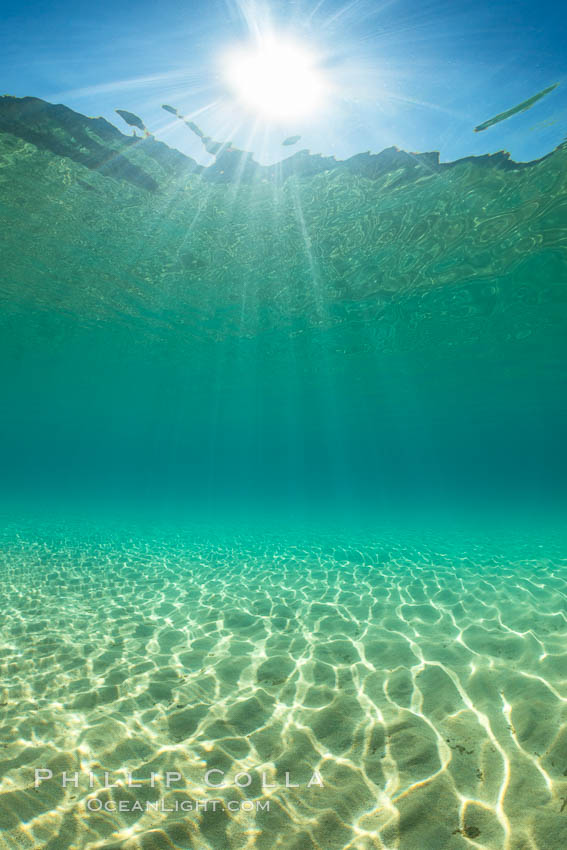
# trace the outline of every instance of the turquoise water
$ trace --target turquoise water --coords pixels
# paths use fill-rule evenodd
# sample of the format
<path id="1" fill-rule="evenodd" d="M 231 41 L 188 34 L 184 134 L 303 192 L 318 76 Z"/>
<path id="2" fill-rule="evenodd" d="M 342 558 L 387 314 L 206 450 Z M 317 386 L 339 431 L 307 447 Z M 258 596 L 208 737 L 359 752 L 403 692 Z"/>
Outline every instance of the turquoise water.
<path id="1" fill-rule="evenodd" d="M 507 509 L 514 504 L 555 510 L 565 496 L 565 395 L 561 390 L 565 367 L 565 148 L 538 163 L 516 166 L 497 156 L 443 167 L 405 155 L 355 158 L 344 165 L 299 155 L 286 180 L 271 168 L 251 179 L 245 168 L 232 175 L 195 173 L 195 164 L 156 141 L 127 138 L 105 123 L 23 106 L 15 99 L 3 98 L 3 171 L 2 360 L 4 371 L 3 467 L 9 497 L 18 489 L 84 496 L 185 500 L 194 506 L 274 505 L 277 511 L 344 509 L 375 513 L 407 505 Z"/>
<path id="2" fill-rule="evenodd" d="M 338 161 L 299 154 L 281 166 L 262 168 L 236 151 L 206 169 L 151 138 L 126 137 L 110 125 L 37 100 L 0 99 L 1 350 L 3 413 L 0 425 L 3 623 L 1 650 L 0 846 L 8 848 L 242 848 L 452 850 L 473 846 L 502 850 L 562 850 L 567 844 L 565 542 L 562 530 L 566 474 L 567 150 L 564 145 L 537 162 L 519 164 L 500 154 L 441 165 L 435 155 L 412 156 L 395 150 Z M 221 799 L 218 811 L 146 810 L 145 800 L 171 801 Z M 90 811 L 90 802 L 141 798 L 144 810 Z M 206 769 L 223 769 L 232 783 L 220 792 L 204 783 Z M 80 771 L 79 786 L 61 787 L 62 771 Z M 249 788 L 233 787 L 237 771 L 254 774 Z M 34 789 L 35 768 L 50 770 L 53 776 Z M 140 789 L 126 787 L 128 771 L 144 778 Z M 105 770 L 122 785 L 110 791 L 102 787 Z M 252 800 L 253 810 L 226 808 L 230 801 Z M 166 787 L 166 771 L 183 774 L 176 787 Z M 262 771 L 276 788 L 261 788 Z M 316 771 L 324 783 L 307 786 Z"/>
<path id="3" fill-rule="evenodd" d="M 8 522 L 2 537 L 2 684 L 0 714 L 3 738 L 0 822 L 4 847 L 169 848 L 275 847 L 312 848 L 468 848 L 563 848 L 567 837 L 565 810 L 565 606 L 566 584 L 565 535 L 546 531 L 478 536 L 445 528 L 374 527 L 372 531 L 232 526 L 73 520 Z"/>

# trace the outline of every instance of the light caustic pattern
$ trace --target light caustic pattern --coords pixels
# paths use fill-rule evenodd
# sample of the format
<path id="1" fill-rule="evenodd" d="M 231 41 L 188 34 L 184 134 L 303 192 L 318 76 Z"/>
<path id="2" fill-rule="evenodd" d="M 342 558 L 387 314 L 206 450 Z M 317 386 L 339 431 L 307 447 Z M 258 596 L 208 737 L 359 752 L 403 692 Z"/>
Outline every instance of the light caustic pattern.
<path id="1" fill-rule="evenodd" d="M 131 536 L 18 533 L 12 528 L 3 540 L 0 730 L 0 848 L 200 848 L 237 848 L 451 850 L 474 847 L 495 850 L 564 850 L 567 844 L 567 620 L 565 614 L 567 566 L 558 543 L 527 547 L 504 540 L 499 547 L 463 541 L 449 545 L 384 535 L 358 545 L 241 535 L 214 542 L 198 535 Z M 143 811 L 94 812 L 92 801 L 143 801 Z M 217 810 L 174 811 L 178 801 L 218 800 Z M 213 768 L 224 772 L 226 788 L 207 787 L 204 774 Z M 35 767 L 50 768 L 54 778 L 33 789 Z M 62 772 L 79 771 L 79 785 L 61 783 Z M 167 771 L 181 774 L 181 782 L 166 787 Z M 250 773 L 250 784 L 239 789 L 235 776 Z M 105 770 L 116 788 L 103 788 Z M 323 784 L 308 784 L 318 770 Z M 128 788 L 128 772 L 141 786 Z"/>

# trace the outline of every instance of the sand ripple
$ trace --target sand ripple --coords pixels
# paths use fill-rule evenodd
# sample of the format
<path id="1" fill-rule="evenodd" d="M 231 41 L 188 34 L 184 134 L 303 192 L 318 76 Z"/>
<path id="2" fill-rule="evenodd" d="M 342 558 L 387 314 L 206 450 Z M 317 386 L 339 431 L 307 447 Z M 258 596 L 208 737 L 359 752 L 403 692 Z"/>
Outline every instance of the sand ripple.
<path id="1" fill-rule="evenodd" d="M 2 626 L 0 644 L 0 849 L 57 850 L 91 848 L 192 848 L 220 850 L 231 848 L 446 850 L 475 847 L 493 850 L 564 850 L 567 845 L 567 564 L 558 545 L 485 545 L 461 539 L 450 544 L 380 535 L 353 546 L 322 538 L 239 535 L 96 533 L 58 528 L 41 531 L 11 527 L 2 539 Z M 51 769 L 53 778 L 34 788 L 34 769 Z M 207 787 L 205 773 L 215 768 L 214 782 L 224 775 L 226 788 Z M 92 807 L 121 801 L 124 811 L 95 811 Z M 62 788 L 63 771 L 79 779 Z M 191 812 L 178 809 L 183 800 L 193 803 Z M 167 787 L 167 772 L 182 777 Z M 116 787 L 104 788 L 105 771 Z M 319 773 L 324 786 L 309 781 Z"/>

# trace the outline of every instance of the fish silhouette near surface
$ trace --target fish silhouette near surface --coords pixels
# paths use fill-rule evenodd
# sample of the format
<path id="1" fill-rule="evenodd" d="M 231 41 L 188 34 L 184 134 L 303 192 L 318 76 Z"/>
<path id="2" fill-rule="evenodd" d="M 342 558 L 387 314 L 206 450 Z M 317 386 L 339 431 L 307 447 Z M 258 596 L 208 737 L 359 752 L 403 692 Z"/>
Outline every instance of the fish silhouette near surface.
<path id="1" fill-rule="evenodd" d="M 283 140 L 282 145 L 285 146 L 290 146 L 295 144 L 301 139 L 301 135 L 292 135 L 294 136 L 290 136 Z"/>
<path id="2" fill-rule="evenodd" d="M 126 110 L 116 109 L 116 113 L 130 126 L 140 129 L 146 135 L 150 135 L 149 132 L 140 117 Z"/>
<path id="3" fill-rule="evenodd" d="M 206 138 L 204 134 L 196 124 L 187 118 L 174 107 L 165 104 L 162 105 L 162 109 L 176 116 L 180 120 L 200 138 L 204 139 Z"/>
<path id="4" fill-rule="evenodd" d="M 516 114 L 523 112 L 531 108 L 537 102 L 556 88 L 560 83 L 556 83 L 508 110 L 495 116 L 474 128 L 474 132 L 481 132 L 496 124 L 501 122 L 511 117 Z"/>

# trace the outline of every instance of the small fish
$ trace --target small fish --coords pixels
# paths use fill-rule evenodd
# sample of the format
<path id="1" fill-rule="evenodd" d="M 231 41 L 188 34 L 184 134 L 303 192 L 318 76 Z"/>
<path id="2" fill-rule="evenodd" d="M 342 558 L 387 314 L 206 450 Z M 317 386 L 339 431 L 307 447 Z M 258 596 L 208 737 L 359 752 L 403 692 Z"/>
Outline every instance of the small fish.
<path id="1" fill-rule="evenodd" d="M 185 123 L 185 125 L 195 133 L 199 138 L 204 139 L 206 138 L 203 133 L 197 125 L 193 122 L 188 119 L 183 115 L 175 108 L 166 104 L 161 107 L 168 112 L 174 115 Z"/>
<path id="2" fill-rule="evenodd" d="M 528 110 L 537 102 L 556 88 L 560 83 L 556 83 L 512 108 L 504 112 L 499 114 L 474 128 L 474 132 L 481 132 L 496 124 L 501 122 L 518 113 Z"/>
<path id="3" fill-rule="evenodd" d="M 146 133 L 148 132 L 143 122 L 139 117 L 132 113 L 128 111 L 120 109 L 116 109 L 117 114 L 130 126 L 136 127 Z"/>
<path id="4" fill-rule="evenodd" d="M 301 139 L 301 135 L 296 135 L 288 137 L 282 142 L 283 147 L 284 146 L 290 146 L 295 144 Z"/>
<path id="5" fill-rule="evenodd" d="M 203 140 L 207 139 L 210 137 L 205 137 L 203 131 L 193 122 L 189 120 L 185 120 L 184 122 L 188 128 L 192 130 L 197 136 Z"/>

